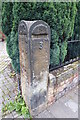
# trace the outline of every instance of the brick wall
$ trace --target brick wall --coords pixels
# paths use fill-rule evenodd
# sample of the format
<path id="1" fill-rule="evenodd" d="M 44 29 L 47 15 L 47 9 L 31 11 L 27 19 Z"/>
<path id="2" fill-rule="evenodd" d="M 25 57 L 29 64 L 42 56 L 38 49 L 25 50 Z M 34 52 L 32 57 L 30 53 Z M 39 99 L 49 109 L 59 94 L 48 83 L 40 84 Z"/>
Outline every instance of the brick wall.
<path id="1" fill-rule="evenodd" d="M 49 82 L 48 87 L 48 105 L 52 104 L 54 102 L 64 95 L 72 89 L 79 83 L 80 79 L 80 61 L 76 61 L 78 62 L 75 62 L 71 64 L 67 65 L 63 67 L 53 71 L 49 73 L 49 80 L 48 84 Z"/>

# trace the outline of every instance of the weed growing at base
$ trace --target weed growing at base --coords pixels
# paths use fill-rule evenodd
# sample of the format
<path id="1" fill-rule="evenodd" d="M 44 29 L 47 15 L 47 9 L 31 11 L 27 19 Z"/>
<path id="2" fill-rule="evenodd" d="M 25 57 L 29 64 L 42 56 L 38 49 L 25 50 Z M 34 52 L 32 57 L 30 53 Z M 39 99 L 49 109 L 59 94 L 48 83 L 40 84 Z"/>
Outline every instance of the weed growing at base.
<path id="1" fill-rule="evenodd" d="M 31 120 L 31 118 L 28 107 L 26 105 L 21 95 L 20 96 L 20 92 L 19 95 L 15 97 L 15 98 L 14 102 L 11 101 L 5 105 L 2 109 L 2 111 L 3 113 L 7 111 L 11 111 L 9 112 L 16 111 L 19 115 L 23 115 L 25 119 L 26 118 L 30 118 Z"/>

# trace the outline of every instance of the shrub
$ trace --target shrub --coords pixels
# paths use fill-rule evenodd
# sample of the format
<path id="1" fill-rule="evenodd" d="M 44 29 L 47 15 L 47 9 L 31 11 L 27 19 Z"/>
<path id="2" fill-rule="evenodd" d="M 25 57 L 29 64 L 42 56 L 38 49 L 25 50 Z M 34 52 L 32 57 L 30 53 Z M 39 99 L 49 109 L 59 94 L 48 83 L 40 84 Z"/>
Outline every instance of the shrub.
<path id="1" fill-rule="evenodd" d="M 79 1 L 76 6 L 77 6 L 77 12 L 75 20 L 74 29 L 74 30 L 73 34 L 72 39 L 76 40 L 80 40 L 80 1 Z"/>
<path id="2" fill-rule="evenodd" d="M 13 65 L 15 69 L 19 72 L 20 72 L 19 61 L 18 43 L 18 39 L 16 35 L 15 34 L 17 33 L 18 29 L 18 25 L 20 21 L 24 19 L 25 20 L 43 20 L 49 24 L 51 29 L 51 55 L 50 63 L 54 63 L 52 64 L 57 65 L 61 62 L 63 62 L 67 53 L 67 40 L 72 36 L 74 28 L 75 17 L 76 13 L 76 3 L 54 3 L 44 2 L 40 3 L 40 2 L 31 3 L 25 2 L 27 3 L 22 2 L 24 3 L 15 2 L 13 6 L 13 21 L 12 28 L 10 27 L 12 31 L 11 32 L 10 37 L 8 37 L 7 46 L 9 54 L 11 56 Z M 7 18 L 3 18 L 4 21 Z M 60 44 L 61 46 L 61 51 L 60 48 Z M 9 52 L 9 51 L 13 50 L 11 51 L 13 52 Z M 15 46 L 15 51 L 14 49 Z M 3 27 L 5 27 L 4 25 Z M 12 42 L 13 40 L 13 44 Z M 18 63 L 18 67 L 17 65 Z M 4 17 L 4 14 L 3 15 Z"/>
<path id="3" fill-rule="evenodd" d="M 8 36 L 10 34 L 12 26 L 13 18 L 12 10 L 13 8 L 13 3 L 11 2 L 2 2 L 2 29 L 3 33 L 7 35 Z"/>

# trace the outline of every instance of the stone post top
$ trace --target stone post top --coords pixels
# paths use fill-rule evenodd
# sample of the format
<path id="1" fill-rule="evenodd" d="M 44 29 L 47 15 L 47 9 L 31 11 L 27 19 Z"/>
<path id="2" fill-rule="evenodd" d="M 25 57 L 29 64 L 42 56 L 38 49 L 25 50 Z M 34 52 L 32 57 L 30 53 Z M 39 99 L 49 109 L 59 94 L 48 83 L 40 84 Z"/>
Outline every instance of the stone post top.
<path id="1" fill-rule="evenodd" d="M 25 20 L 21 20 L 19 24 L 18 31 L 19 34 L 27 34 L 27 33 L 33 33 L 33 34 L 50 34 L 50 28 L 49 25 L 45 22 L 41 20 L 34 20 L 34 21 L 25 21 Z M 35 29 L 36 28 L 36 29 Z M 35 29 L 35 30 L 34 30 Z M 34 32 L 33 32 L 34 31 Z M 42 31 L 42 32 L 41 32 Z"/>

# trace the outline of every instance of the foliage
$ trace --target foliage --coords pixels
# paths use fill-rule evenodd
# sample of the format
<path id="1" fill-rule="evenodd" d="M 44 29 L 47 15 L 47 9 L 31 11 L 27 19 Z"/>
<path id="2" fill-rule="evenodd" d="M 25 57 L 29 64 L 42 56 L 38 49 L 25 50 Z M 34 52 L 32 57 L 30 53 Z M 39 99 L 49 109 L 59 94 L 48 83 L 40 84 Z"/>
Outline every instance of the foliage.
<path id="1" fill-rule="evenodd" d="M 57 65 L 61 62 L 59 61 L 63 62 L 67 53 L 67 40 L 72 36 L 74 28 L 74 25 L 76 13 L 76 3 L 70 3 L 72 2 L 66 3 L 61 3 L 49 2 L 51 3 L 45 2 L 36 2 L 32 3 L 26 2 L 24 5 L 24 2 L 18 3 L 20 2 L 15 2 L 13 6 L 12 14 L 13 16 L 13 21 L 12 26 L 13 27 L 9 26 L 11 31 L 9 35 L 8 33 L 7 48 L 8 52 L 12 60 L 13 67 L 14 67 L 16 71 L 20 72 L 19 60 L 18 43 L 18 38 L 16 34 L 17 34 L 19 22 L 24 19 L 25 20 L 29 21 L 30 20 L 43 20 L 49 24 L 51 29 L 51 50 L 50 57 L 51 55 L 50 63 L 54 63 L 52 64 Z M 3 20 L 4 22 L 6 18 L 5 14 L 3 14 Z M 6 8 L 4 8 L 3 11 L 6 10 L 6 13 L 7 12 Z M 4 28 L 5 28 L 4 24 L 3 27 Z M 61 48 L 60 50 L 60 46 L 61 44 Z"/>
<path id="2" fill-rule="evenodd" d="M 67 41 L 63 41 L 65 42 L 62 42 L 61 47 L 61 51 L 60 55 L 61 53 L 60 58 L 61 62 L 63 62 L 65 58 L 65 54 L 67 54 L 67 48 L 66 50 L 67 46 Z"/>
<path id="3" fill-rule="evenodd" d="M 78 1 L 76 5 L 77 7 L 77 13 L 75 19 L 74 27 L 74 31 L 72 37 L 68 40 L 72 40 L 70 39 L 77 41 L 75 40 L 80 40 L 80 0 L 79 3 Z M 74 43 L 76 42 L 68 44 L 68 55 L 70 59 L 77 58 L 75 57 L 80 57 L 80 51 L 79 53 L 80 49 L 80 42 L 78 42 Z M 67 56 L 67 58 L 68 58 L 68 57 Z"/>
<path id="4" fill-rule="evenodd" d="M 11 2 L 2 2 L 2 30 L 4 34 L 9 35 L 11 31 L 13 19 L 12 8 L 13 10 L 13 3 Z"/>
<path id="5" fill-rule="evenodd" d="M 0 31 L 2 28 L 1 26 L 2 22 L 2 14 L 1 16 L 2 4 L 0 0 Z"/>
<path id="6" fill-rule="evenodd" d="M 18 33 L 14 34 L 16 33 L 12 31 L 10 35 L 8 35 L 7 40 L 7 51 L 12 61 L 12 65 L 16 72 L 18 72 L 16 71 L 20 72 L 20 68 L 19 57 L 19 53 L 18 42 L 17 38 L 18 40 Z"/>
<path id="7" fill-rule="evenodd" d="M 68 54 L 69 58 L 67 59 L 73 59 L 79 57 L 80 59 L 80 40 L 79 42 L 73 43 L 69 43 L 68 46 Z"/>
<path id="8" fill-rule="evenodd" d="M 56 43 L 53 47 L 56 49 L 51 49 L 50 53 L 51 63 L 51 64 L 55 63 L 54 66 L 59 64 L 59 58 L 60 50 L 58 45 Z"/>
<path id="9" fill-rule="evenodd" d="M 9 77 L 12 78 L 17 75 L 16 74 L 14 71 L 10 73 Z"/>
<path id="10" fill-rule="evenodd" d="M 31 118 L 28 108 L 27 106 L 26 108 L 26 105 L 23 99 L 20 94 L 16 97 L 16 98 L 14 102 L 11 102 L 11 101 L 2 108 L 2 112 L 5 112 L 9 110 L 10 112 L 15 111 L 20 115 L 23 115 L 25 119 L 26 118 Z"/>
<path id="11" fill-rule="evenodd" d="M 79 1 L 76 6 L 77 6 L 77 12 L 75 21 L 74 28 L 74 32 L 72 38 L 72 39 L 76 40 L 80 40 L 80 1 Z"/>

